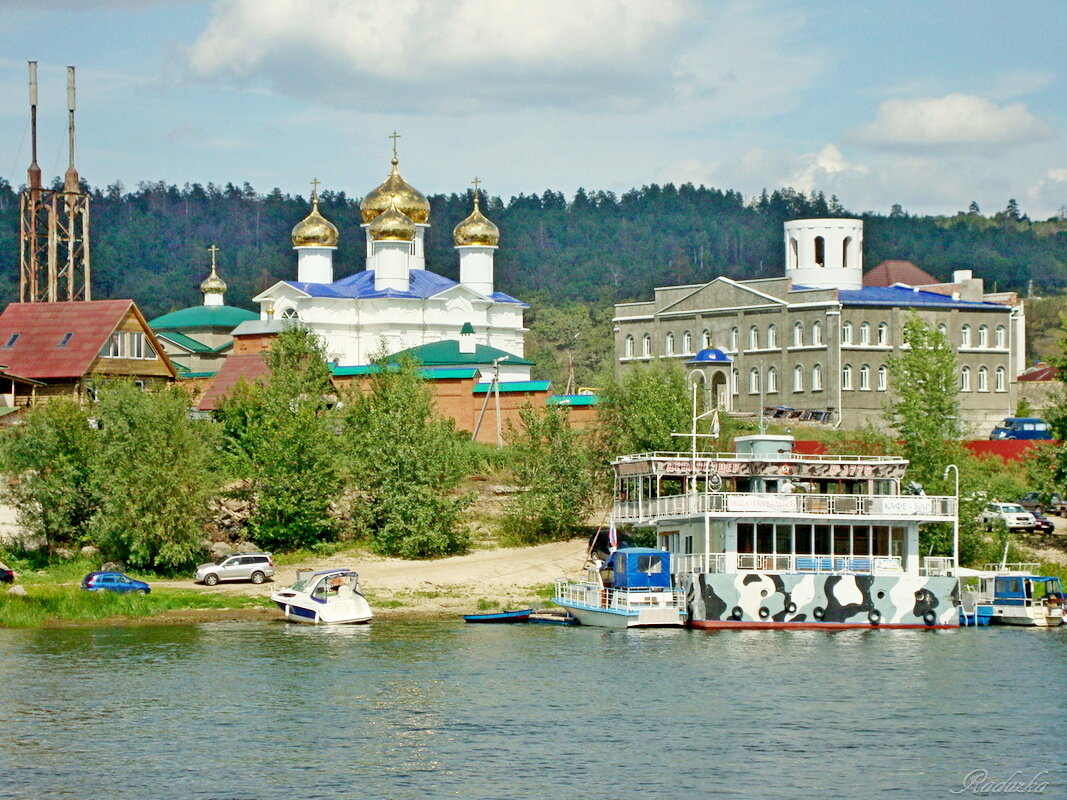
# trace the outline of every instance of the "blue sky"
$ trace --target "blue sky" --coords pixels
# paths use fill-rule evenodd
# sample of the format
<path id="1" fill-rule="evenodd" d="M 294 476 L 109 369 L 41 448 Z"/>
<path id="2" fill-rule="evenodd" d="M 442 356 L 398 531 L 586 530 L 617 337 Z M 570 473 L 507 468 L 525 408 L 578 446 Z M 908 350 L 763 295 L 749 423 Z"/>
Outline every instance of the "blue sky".
<path id="1" fill-rule="evenodd" d="M 306 195 L 310 179 L 357 197 L 381 182 L 388 170 L 391 130 L 399 130 L 401 170 L 424 193 L 463 192 L 476 174 L 490 193 L 500 195 L 583 188 L 620 191 L 654 182 L 692 182 L 739 190 L 747 197 L 784 185 L 836 194 L 850 210 L 886 212 L 896 202 L 912 213 L 954 213 L 976 200 L 986 214 L 1003 209 L 1011 197 L 1033 218 L 1047 218 L 1067 206 L 1067 51 L 1067 2 L 1039 2 L 741 2 L 690 0 L 540 0 L 536 3 L 501 0 L 167 0 L 0 0 L 0 176 L 21 185 L 29 158 L 26 60 L 39 61 L 39 162 L 47 176 L 62 174 L 66 164 L 65 65 L 78 66 L 78 168 L 93 185 L 146 181 L 240 183 Z"/>

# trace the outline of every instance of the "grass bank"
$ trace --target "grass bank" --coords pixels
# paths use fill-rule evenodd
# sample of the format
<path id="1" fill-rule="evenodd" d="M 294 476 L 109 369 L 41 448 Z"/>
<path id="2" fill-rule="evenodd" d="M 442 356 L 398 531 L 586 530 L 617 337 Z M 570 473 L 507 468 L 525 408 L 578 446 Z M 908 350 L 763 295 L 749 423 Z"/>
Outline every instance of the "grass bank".
<path id="1" fill-rule="evenodd" d="M 113 618 L 134 619 L 154 617 L 169 612 L 214 609 L 235 609 L 268 607 L 273 606 L 267 598 L 243 595 L 207 594 L 191 590 L 154 590 L 150 595 L 117 594 L 109 592 L 88 592 L 74 586 L 32 584 L 26 586 L 27 596 L 0 593 L 0 627 L 23 628 L 70 622 L 90 622 Z"/>

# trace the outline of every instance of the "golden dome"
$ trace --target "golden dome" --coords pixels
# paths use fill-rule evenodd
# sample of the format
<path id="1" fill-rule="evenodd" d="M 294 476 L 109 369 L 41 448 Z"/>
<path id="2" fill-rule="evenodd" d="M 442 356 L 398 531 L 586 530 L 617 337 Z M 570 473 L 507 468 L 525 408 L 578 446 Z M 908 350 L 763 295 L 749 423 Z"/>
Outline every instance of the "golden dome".
<path id="1" fill-rule="evenodd" d="M 221 294 L 225 293 L 227 289 L 227 284 L 217 274 L 213 266 L 210 276 L 201 283 L 200 288 L 204 294 Z"/>
<path id="2" fill-rule="evenodd" d="M 313 194 L 311 212 L 293 228 L 291 236 L 294 247 L 336 247 L 339 239 L 337 228 L 319 213 L 317 194 Z"/>
<path id="3" fill-rule="evenodd" d="M 360 203 L 360 211 L 364 223 L 369 223 L 388 210 L 394 201 L 397 209 L 414 223 L 425 224 L 429 218 L 430 206 L 425 196 L 406 182 L 400 175 L 397 167 L 398 161 L 394 156 L 390 174 L 382 184 L 368 194 Z"/>
<path id="4" fill-rule="evenodd" d="M 394 199 L 385 211 L 378 215 L 370 224 L 368 229 L 372 240 L 377 241 L 385 240 L 406 241 L 413 241 L 416 235 L 416 227 L 412 220 L 399 209 Z"/>
<path id="5" fill-rule="evenodd" d="M 474 194 L 474 209 L 472 213 L 455 227 L 453 233 L 454 242 L 458 246 L 472 245 L 497 246 L 499 242 L 499 229 L 494 223 L 484 216 L 480 210 L 478 195 Z"/>

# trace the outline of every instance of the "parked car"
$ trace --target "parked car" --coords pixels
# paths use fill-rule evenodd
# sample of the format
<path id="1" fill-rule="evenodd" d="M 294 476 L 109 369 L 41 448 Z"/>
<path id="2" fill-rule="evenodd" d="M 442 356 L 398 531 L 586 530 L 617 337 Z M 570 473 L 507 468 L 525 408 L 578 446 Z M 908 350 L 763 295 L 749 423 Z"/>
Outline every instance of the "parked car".
<path id="1" fill-rule="evenodd" d="M 1027 493 L 1020 499 L 1019 504 L 1029 511 L 1043 512 L 1048 511 L 1063 516 L 1067 516 L 1067 499 L 1057 492 L 1041 492 L 1033 491 Z"/>
<path id="2" fill-rule="evenodd" d="M 1029 417 L 1010 417 L 1004 419 L 1000 424 L 994 428 L 990 434 L 988 439 L 1052 439 L 1050 425 L 1039 418 Z"/>
<path id="3" fill-rule="evenodd" d="M 1035 519 L 1035 524 L 1032 530 L 1035 532 L 1043 534 L 1051 534 L 1055 530 L 1053 522 L 1046 517 L 1042 512 L 1035 511 L 1031 512 Z"/>
<path id="4" fill-rule="evenodd" d="M 259 552 L 257 553 L 239 553 L 219 558 L 214 562 L 203 564 L 197 567 L 194 580 L 211 587 L 224 580 L 249 580 L 253 583 L 260 584 L 274 575 L 274 568 L 271 553 Z"/>
<path id="5" fill-rule="evenodd" d="M 106 571 L 98 571 L 87 574 L 81 584 L 82 588 L 89 591 L 108 591 L 120 593 L 130 593 L 149 594 L 151 590 L 149 584 L 131 578 L 120 572 Z"/>
<path id="6" fill-rule="evenodd" d="M 980 516 L 987 529 L 991 529 L 997 521 L 1003 522 L 1009 530 L 1028 530 L 1033 528 L 1035 524 L 1035 517 L 1020 505 L 1013 503 L 1004 503 L 995 501 L 988 504 L 982 512 Z"/>
<path id="7" fill-rule="evenodd" d="M 0 583 L 13 583 L 16 577 L 15 573 L 12 569 L 2 562 L 0 562 Z"/>

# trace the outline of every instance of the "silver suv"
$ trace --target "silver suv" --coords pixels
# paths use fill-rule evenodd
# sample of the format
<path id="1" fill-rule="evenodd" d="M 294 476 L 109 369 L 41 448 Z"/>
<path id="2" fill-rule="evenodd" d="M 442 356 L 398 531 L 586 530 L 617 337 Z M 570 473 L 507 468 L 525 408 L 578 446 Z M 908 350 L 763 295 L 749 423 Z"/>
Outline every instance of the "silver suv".
<path id="1" fill-rule="evenodd" d="M 260 584 L 275 575 L 271 553 L 239 553 L 222 557 L 212 563 L 203 564 L 197 567 L 194 580 L 211 587 L 224 580 L 249 580 L 253 583 Z"/>

